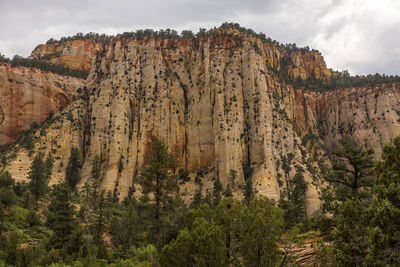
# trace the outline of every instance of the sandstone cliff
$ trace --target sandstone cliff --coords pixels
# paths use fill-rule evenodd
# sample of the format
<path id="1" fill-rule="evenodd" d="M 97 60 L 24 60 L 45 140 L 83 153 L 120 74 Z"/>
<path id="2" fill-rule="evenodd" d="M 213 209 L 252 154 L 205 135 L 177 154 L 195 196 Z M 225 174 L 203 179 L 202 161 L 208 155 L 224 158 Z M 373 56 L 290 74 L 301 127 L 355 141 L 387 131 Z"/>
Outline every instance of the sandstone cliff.
<path id="1" fill-rule="evenodd" d="M 305 196 L 308 215 L 318 210 L 322 171 L 328 162 L 326 146 L 331 149 L 340 137 L 354 135 L 356 141 L 373 147 L 379 152 L 380 146 L 398 134 L 398 114 L 400 109 L 398 84 L 320 92 L 313 92 L 296 89 L 280 81 L 270 67 L 278 69 L 285 65 L 289 74 L 296 78 L 329 80 L 331 75 L 321 55 L 315 51 L 300 51 L 288 52 L 270 42 L 264 42 L 253 36 L 241 35 L 239 39 L 234 36 L 216 35 L 190 39 L 117 37 L 101 47 L 93 60 L 89 76 L 86 82 L 87 95 L 69 105 L 43 135 L 36 133 L 35 151 L 53 151 L 57 154 L 51 184 L 63 178 L 71 147 L 80 148 L 83 165 L 81 186 L 90 175 L 94 157 L 98 155 L 102 162 L 102 186 L 124 198 L 133 182 L 150 143 L 155 138 L 162 138 L 176 156 L 180 166 L 191 173 L 191 182 L 184 184 L 181 189 L 189 198 L 197 187 L 192 180 L 197 175 L 203 182 L 203 192 L 211 190 L 214 178 L 219 176 L 225 188 L 229 182 L 229 173 L 233 169 L 239 174 L 233 191 L 236 196 L 241 197 L 244 182 L 243 166 L 251 166 L 254 170 L 252 176 L 256 192 L 273 199 L 286 198 L 292 187 L 292 179 L 299 167 L 304 169 L 304 177 L 308 185 Z M 15 158 L 9 158 L 7 168 L 16 179 L 26 179 L 30 160 L 24 148 L 19 148 Z M 282 64 L 289 56 L 291 60 L 291 65 Z"/>
<path id="2" fill-rule="evenodd" d="M 328 150 L 332 150 L 337 140 L 344 137 L 349 137 L 360 145 L 365 145 L 372 148 L 376 151 L 376 159 L 380 155 L 382 146 L 391 141 L 396 136 L 400 134 L 400 84 L 395 83 L 391 84 L 384 84 L 372 87 L 350 88 L 320 93 L 305 92 L 305 97 L 309 102 L 318 120 L 318 126 L 327 146 Z"/>
<path id="3" fill-rule="evenodd" d="M 89 72 L 91 66 L 91 62 L 96 52 L 100 49 L 100 44 L 88 39 L 89 40 L 77 40 L 62 42 L 63 43 L 58 42 L 50 44 L 43 44 L 36 47 L 32 52 L 29 58 L 42 59 L 46 60 L 52 63 L 62 65 L 71 69 L 75 69 L 84 71 Z"/>
<path id="4" fill-rule="evenodd" d="M 84 86 L 84 80 L 77 78 L 63 76 L 39 70 L 35 68 L 15 67 L 4 63 L 0 63 L 0 144 L 14 141 L 20 131 L 28 129 L 33 122 L 40 122 L 47 118 L 50 112 L 57 112 L 60 107 L 64 106 L 71 101 L 73 95 L 77 95 L 77 89 Z"/>
<path id="5" fill-rule="evenodd" d="M 288 58 L 289 57 L 292 64 L 288 66 L 288 71 L 290 75 L 294 78 L 301 78 L 302 80 L 306 80 L 312 78 L 320 80 L 329 80 L 332 75 L 331 70 L 327 69 L 326 64 L 322 56 L 319 52 L 315 51 L 296 51 L 288 54 Z"/>

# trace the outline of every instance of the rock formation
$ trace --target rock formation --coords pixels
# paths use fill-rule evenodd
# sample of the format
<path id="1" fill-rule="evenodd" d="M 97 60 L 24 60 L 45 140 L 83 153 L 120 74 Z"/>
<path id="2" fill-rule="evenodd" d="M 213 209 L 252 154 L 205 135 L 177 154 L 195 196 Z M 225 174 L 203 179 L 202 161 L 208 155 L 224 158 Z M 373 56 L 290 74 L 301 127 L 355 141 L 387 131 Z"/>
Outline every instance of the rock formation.
<path id="1" fill-rule="evenodd" d="M 72 97 L 77 94 L 77 89 L 84 86 L 84 80 L 76 78 L 58 75 L 50 72 L 46 72 L 35 68 L 15 67 L 4 63 L 0 63 L 0 144 L 14 141 L 17 137 L 19 132 L 28 129 L 33 122 L 40 122 L 46 119 L 50 112 L 57 112 L 59 108 L 64 106 L 71 101 Z"/>
<path id="2" fill-rule="evenodd" d="M 45 44 L 37 46 L 32 52 L 29 58 L 39 59 L 43 59 L 52 63 L 62 65 L 71 69 L 75 69 L 80 70 L 87 72 L 89 71 L 91 66 L 91 62 L 96 53 L 100 49 L 100 44 L 92 40 L 86 39 L 88 40 L 77 40 L 62 42 L 58 42 L 50 44 Z"/>
<path id="3" fill-rule="evenodd" d="M 134 180 L 151 141 L 157 138 L 163 139 L 175 155 L 180 167 L 189 171 L 192 179 L 180 188 L 190 198 L 197 187 L 193 181 L 196 176 L 201 178 L 203 193 L 212 190 L 213 179 L 219 176 L 225 189 L 228 184 L 231 169 L 238 173 L 233 189 L 235 196 L 241 197 L 244 183 L 243 166 L 253 167 L 252 178 L 256 192 L 276 200 L 287 197 L 293 186 L 292 179 L 296 172 L 302 169 L 308 186 L 305 194 L 307 213 L 311 214 L 319 209 L 319 195 L 323 167 L 329 163 L 326 152 L 333 148 L 339 138 L 351 136 L 360 144 L 367 144 L 379 152 L 381 146 L 399 133 L 400 94 L 400 84 L 386 84 L 375 87 L 356 88 L 319 92 L 299 90 L 279 80 L 272 69 L 281 69 L 283 60 L 292 59 L 287 71 L 293 78 L 330 80 L 332 73 L 327 69 L 322 57 L 317 51 L 286 51 L 271 42 L 264 42 L 252 35 L 228 36 L 219 34 L 191 39 L 150 37 L 139 38 L 118 36 L 99 48 L 92 62 L 89 76 L 86 82 L 87 94 L 71 104 L 58 114 L 57 120 L 42 135 L 36 133 L 35 151 L 54 151 L 56 158 L 51 184 L 63 179 L 71 147 L 79 147 L 82 157 L 82 185 L 90 176 L 94 156 L 99 156 L 102 163 L 102 186 L 106 189 L 115 192 L 121 199 L 125 197 Z M 6 168 L 18 180 L 26 179 L 29 165 L 29 158 L 24 148 L 19 148 L 15 158 L 9 158 Z M 52 54 L 57 49 L 43 47 L 36 48 L 32 55 Z"/>
<path id="4" fill-rule="evenodd" d="M 304 94 L 318 120 L 318 126 L 329 151 L 335 146 L 337 140 L 344 137 L 351 137 L 354 141 L 360 145 L 365 145 L 372 148 L 376 151 L 376 157 L 379 157 L 383 145 L 389 142 L 400 133 L 400 84 L 395 83 L 391 84 L 384 84 L 372 87 L 351 88 L 315 93 L 305 92 Z"/>

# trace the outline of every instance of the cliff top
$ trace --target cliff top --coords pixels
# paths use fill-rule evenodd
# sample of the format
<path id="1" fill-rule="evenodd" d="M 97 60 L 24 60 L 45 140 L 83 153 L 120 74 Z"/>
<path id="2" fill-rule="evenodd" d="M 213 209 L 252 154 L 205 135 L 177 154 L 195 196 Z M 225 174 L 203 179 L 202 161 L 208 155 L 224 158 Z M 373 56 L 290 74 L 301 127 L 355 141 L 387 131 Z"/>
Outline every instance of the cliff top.
<path id="1" fill-rule="evenodd" d="M 91 60 L 101 48 L 108 43 L 123 39 L 128 40 L 134 39 L 141 42 L 146 42 L 151 39 L 168 40 L 168 46 L 193 45 L 197 46 L 199 43 L 210 42 L 213 48 L 234 48 L 240 46 L 245 42 L 252 44 L 256 53 L 267 58 L 266 64 L 270 73 L 278 77 L 280 81 L 291 85 L 296 88 L 318 91 L 352 87 L 373 86 L 384 83 L 400 82 L 400 77 L 377 74 L 372 75 L 352 76 L 346 71 L 336 71 L 327 67 L 324 59 L 319 51 L 308 47 L 299 47 L 295 44 L 282 44 L 268 37 L 263 33 L 257 33 L 251 29 L 243 27 L 236 23 L 225 23 L 220 26 L 209 29 L 200 28 L 196 34 L 189 30 L 184 30 L 180 34 L 174 30 L 168 29 L 159 31 L 148 29 L 126 32 L 115 36 L 95 33 L 79 33 L 73 36 L 63 37 L 58 40 L 51 38 L 47 42 L 36 47 L 31 54 L 30 59 L 38 59 L 69 68 L 86 72 L 90 71 Z M 266 54 L 273 54 L 272 57 Z"/>

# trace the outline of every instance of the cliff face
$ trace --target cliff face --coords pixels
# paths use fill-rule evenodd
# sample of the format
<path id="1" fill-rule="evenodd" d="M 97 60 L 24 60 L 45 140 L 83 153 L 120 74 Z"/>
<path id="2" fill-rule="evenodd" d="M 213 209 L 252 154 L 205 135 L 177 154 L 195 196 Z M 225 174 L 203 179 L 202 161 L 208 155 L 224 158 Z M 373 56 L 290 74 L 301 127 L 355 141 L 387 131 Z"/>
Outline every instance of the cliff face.
<path id="1" fill-rule="evenodd" d="M 395 83 L 391 84 L 384 84 L 372 87 L 349 88 L 331 91 L 326 91 L 321 93 L 308 91 L 302 92 L 303 102 L 300 108 L 303 108 L 304 103 L 307 104 L 317 120 L 319 131 L 324 140 L 328 150 L 332 150 L 339 139 L 347 137 L 351 139 L 360 145 L 365 145 L 374 149 L 376 153 L 376 159 L 380 155 L 382 146 L 390 141 L 400 133 L 400 84 Z M 301 122 L 300 125 L 305 124 Z"/>
<path id="2" fill-rule="evenodd" d="M 77 94 L 77 89 L 84 86 L 84 81 L 81 79 L 63 76 L 33 68 L 18 67 L 14 67 L 8 64 L 0 63 L 0 144 L 14 141 L 20 131 L 28 129 L 33 122 L 41 122 L 48 116 L 50 112 L 57 112 L 59 108 L 70 102 L 72 96 Z"/>
<path id="3" fill-rule="evenodd" d="M 319 208 L 318 192 L 319 170 L 310 172 L 310 168 L 318 169 L 316 162 L 311 162 L 300 137 L 293 127 L 293 117 L 296 113 L 295 90 L 281 84 L 267 71 L 266 62 L 279 67 L 280 51 L 271 45 L 262 43 L 255 39 L 238 40 L 227 36 L 194 40 L 152 39 L 141 40 L 116 38 L 102 49 L 95 60 L 86 84 L 90 94 L 86 109 L 74 110 L 82 113 L 86 112 L 87 122 L 79 130 L 86 128 L 86 135 L 75 145 L 81 148 L 83 158 L 82 185 L 89 176 L 94 156 L 99 155 L 103 160 L 103 186 L 108 190 L 116 190 L 121 198 L 125 197 L 152 139 L 159 138 L 165 140 L 177 158 L 181 167 L 185 168 L 194 176 L 202 177 L 204 191 L 212 189 L 213 178 L 220 177 L 224 187 L 228 185 L 230 171 L 235 170 L 238 174 L 234 192 L 241 196 L 240 186 L 244 185 L 243 165 L 254 167 L 253 178 L 255 190 L 259 193 L 278 200 L 281 196 L 285 197 L 291 186 L 291 178 L 296 173 L 295 164 L 305 169 L 305 178 L 309 185 L 306 195 L 308 212 L 312 213 Z M 49 130 L 37 149 L 48 149 L 61 140 L 60 135 L 67 134 L 64 125 Z M 64 154 L 55 166 L 63 166 L 70 147 L 69 143 L 56 148 Z M 288 157 L 290 168 L 283 172 L 280 164 Z M 188 183 L 185 189 L 190 193 L 194 191 L 196 185 Z M 118 166 L 122 159 L 124 169 L 120 172 Z M 316 132 L 315 123 L 310 123 L 311 129 Z M 19 177 L 26 177 L 19 169 Z M 60 167 L 59 172 L 63 173 L 65 167 Z M 59 178 L 57 175 L 52 178 L 52 182 Z M 15 170 L 17 165 L 9 169 Z"/>
<path id="4" fill-rule="evenodd" d="M 325 146 L 331 149 L 340 137 L 353 135 L 356 141 L 373 147 L 379 152 L 381 144 L 385 143 L 399 133 L 398 115 L 400 108 L 399 85 L 384 85 L 373 88 L 353 88 L 319 93 L 295 89 L 279 81 L 269 67 L 280 68 L 284 59 L 290 57 L 292 62 L 287 71 L 296 78 L 329 79 L 331 74 L 319 53 L 312 51 L 288 53 L 270 43 L 263 42 L 253 37 L 234 38 L 227 36 L 214 36 L 193 39 L 133 38 L 116 37 L 100 48 L 93 61 L 86 85 L 88 89 L 86 100 L 75 101 L 59 114 L 58 120 L 46 130 L 45 136 L 37 134 L 36 151 L 56 151 L 56 160 L 51 183 L 63 178 L 71 147 L 80 148 L 83 163 L 81 186 L 90 176 L 94 156 L 98 155 L 102 161 L 102 187 L 115 192 L 121 199 L 125 197 L 135 177 L 152 140 L 159 138 L 164 140 L 175 155 L 180 166 L 191 173 L 191 182 L 184 184 L 181 189 L 190 197 L 198 186 L 193 182 L 195 176 L 201 177 L 203 193 L 212 190 L 213 181 L 217 176 L 221 179 L 224 189 L 228 184 L 230 171 L 235 170 L 238 175 L 233 190 L 236 197 L 241 197 L 244 183 L 243 166 L 253 167 L 252 178 L 256 192 L 273 199 L 286 198 L 293 187 L 293 176 L 303 168 L 307 188 L 305 196 L 307 213 L 311 214 L 319 208 L 319 190 L 321 186 L 321 168 L 328 163 Z M 21 147 L 15 159 L 10 158 L 6 167 L 16 179 L 26 179 L 30 160 L 26 152 Z"/>
<path id="5" fill-rule="evenodd" d="M 301 78 L 302 80 L 306 80 L 310 78 L 314 78 L 318 80 L 329 80 L 332 74 L 331 71 L 327 69 L 326 64 L 321 54 L 316 51 L 295 51 L 288 55 L 292 64 L 288 66 L 288 73 L 294 78 Z"/>
<path id="6" fill-rule="evenodd" d="M 96 53 L 100 48 L 100 44 L 99 44 L 92 40 L 74 40 L 60 43 L 47 44 L 43 44 L 36 47 L 32 52 L 29 58 L 42 59 L 46 60 L 52 63 L 62 65 L 71 69 L 75 69 L 84 71 L 89 72 L 91 66 L 91 62 Z"/>

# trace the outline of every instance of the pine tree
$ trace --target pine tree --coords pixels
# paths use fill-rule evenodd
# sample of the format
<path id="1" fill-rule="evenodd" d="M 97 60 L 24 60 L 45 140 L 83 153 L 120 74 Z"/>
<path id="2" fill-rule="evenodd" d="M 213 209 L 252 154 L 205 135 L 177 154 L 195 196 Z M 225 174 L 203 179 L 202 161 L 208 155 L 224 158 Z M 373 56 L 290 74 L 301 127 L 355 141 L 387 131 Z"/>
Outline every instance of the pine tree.
<path id="1" fill-rule="evenodd" d="M 334 257 L 339 267 L 340 266 L 367 266 L 365 263 L 365 259 L 368 252 L 368 240 L 366 215 L 364 206 L 359 199 L 349 199 L 339 206 L 338 210 L 333 219 L 336 226 L 332 234 L 332 245 Z M 353 264 L 357 262 L 357 265 Z"/>
<path id="2" fill-rule="evenodd" d="M 0 205 L 0 237 L 2 234 L 3 230 L 4 222 L 6 218 L 6 211 L 3 204 L 1 202 Z"/>
<path id="3" fill-rule="evenodd" d="M 324 200 L 323 209 L 329 212 L 335 212 L 339 204 L 344 202 L 348 199 L 366 198 L 370 195 L 369 190 L 372 186 L 374 182 L 373 170 L 375 163 L 372 156 L 374 152 L 372 149 L 367 149 L 362 146 L 357 146 L 351 141 L 347 139 L 340 140 L 341 147 L 334 150 L 334 154 L 337 158 L 333 161 L 332 168 L 333 170 L 323 178 L 331 184 L 324 192 L 322 198 Z"/>
<path id="4" fill-rule="evenodd" d="M 234 188 L 236 179 L 237 177 L 237 172 L 238 171 L 234 170 L 231 169 L 229 174 L 231 187 Z"/>
<path id="5" fill-rule="evenodd" d="M 15 180 L 14 180 L 9 172 L 5 172 L 0 174 L 0 202 L 4 207 L 8 209 L 17 201 L 17 197 L 13 189 L 13 188 L 15 184 Z"/>
<path id="6" fill-rule="evenodd" d="M 71 190 L 75 190 L 76 185 L 80 180 L 81 178 L 79 172 L 81 166 L 80 165 L 80 159 L 79 150 L 76 148 L 72 148 L 70 157 L 66 171 L 66 181 L 69 186 L 70 186 Z"/>
<path id="7" fill-rule="evenodd" d="M 200 218 L 194 222 L 191 229 L 186 228 L 180 231 L 178 237 L 163 248 L 160 257 L 160 262 L 161 266 L 180 266 L 184 267 L 189 266 L 226 266 L 227 261 L 224 240 L 224 236 L 222 228 L 214 223 L 206 221 Z"/>
<path id="8" fill-rule="evenodd" d="M 43 161 L 44 154 L 40 151 L 35 157 L 32 163 L 30 172 L 28 178 L 30 181 L 29 186 L 30 190 L 35 197 L 36 203 L 48 190 L 48 171 L 44 162 Z"/>
<path id="9" fill-rule="evenodd" d="M 178 176 L 180 181 L 183 183 L 188 182 L 186 181 L 190 181 L 189 172 L 187 170 L 180 168 L 178 172 Z"/>
<path id="10" fill-rule="evenodd" d="M 390 143 L 384 146 L 382 156 L 383 161 L 378 163 L 376 168 L 377 180 L 373 190 L 375 194 L 374 199 L 368 210 L 368 220 L 370 232 L 369 234 L 370 246 L 369 253 L 367 257 L 369 266 L 400 266 L 400 135 Z"/>
<path id="11" fill-rule="evenodd" d="M 101 240 L 97 247 L 96 258 L 98 259 L 102 259 L 107 260 L 108 258 L 108 254 L 107 249 L 103 240 L 102 238 Z"/>
<path id="12" fill-rule="evenodd" d="M 227 197 L 232 197 L 233 196 L 231 188 L 229 184 L 228 184 L 225 191 L 224 192 L 224 196 Z"/>
<path id="13" fill-rule="evenodd" d="M 161 247 L 161 246 L 166 234 L 166 230 L 163 222 L 165 217 L 168 216 L 166 208 L 169 204 L 173 202 L 171 194 L 177 191 L 177 177 L 171 172 L 176 169 L 176 164 L 173 155 L 169 153 L 166 145 L 160 140 L 155 140 L 151 145 L 149 152 L 145 156 L 145 164 L 142 166 L 139 178 L 139 182 L 142 188 L 142 192 L 145 200 L 148 194 L 152 194 L 154 200 L 154 204 L 147 202 L 146 206 L 152 206 L 152 216 L 154 237 L 157 247 Z"/>
<path id="14" fill-rule="evenodd" d="M 74 230 L 78 227 L 75 217 L 74 216 L 74 208 L 71 202 L 71 192 L 69 186 L 65 183 L 61 183 L 54 186 L 52 190 L 52 199 L 50 204 L 48 208 L 49 212 L 47 218 L 47 225 L 54 233 L 51 240 L 51 244 L 55 249 L 67 248 L 69 243 L 73 237 Z"/>
<path id="15" fill-rule="evenodd" d="M 245 194 L 244 192 L 245 199 L 245 203 L 249 203 L 253 198 L 254 197 L 253 188 L 253 183 L 251 177 L 247 179 L 245 183 Z"/>
<path id="16" fill-rule="evenodd" d="M 199 189 L 195 192 L 192 203 L 190 204 L 190 208 L 194 209 L 200 206 L 202 202 L 202 194 L 201 189 Z"/>
<path id="17" fill-rule="evenodd" d="M 205 203 L 209 205 L 210 206 L 212 206 L 212 197 L 211 193 L 207 190 L 207 192 L 204 198 L 203 203 Z"/>
<path id="18" fill-rule="evenodd" d="M 242 166 L 243 170 L 243 174 L 245 181 L 245 190 L 244 194 L 245 198 L 245 203 L 249 203 L 249 201 L 253 199 L 254 195 L 253 186 L 252 176 L 253 168 L 251 167 L 247 164 L 243 164 Z"/>
<path id="19" fill-rule="evenodd" d="M 214 219 L 217 225 L 221 226 L 225 236 L 224 241 L 226 249 L 226 257 L 231 263 L 235 263 L 235 261 L 238 255 L 239 242 L 239 229 L 243 227 L 241 215 L 245 212 L 243 204 L 239 200 L 229 197 L 225 197 L 219 204 L 216 208 L 215 213 Z"/>
<path id="20" fill-rule="evenodd" d="M 46 158 L 45 163 L 45 168 L 47 172 L 48 180 L 52 174 L 52 170 L 54 165 L 54 160 L 52 154 L 52 152 L 49 152 Z"/>
<path id="21" fill-rule="evenodd" d="M 136 199 L 132 198 L 127 205 L 125 212 L 120 219 L 114 216 L 111 221 L 110 232 L 112 236 L 112 242 L 115 247 L 121 246 L 126 249 L 133 245 L 139 245 L 143 238 L 143 225 L 140 219 L 137 204 Z"/>
<path id="22" fill-rule="evenodd" d="M 292 228 L 296 224 L 302 221 L 306 216 L 305 198 L 305 194 L 307 186 L 307 184 L 304 179 L 304 170 L 301 166 L 296 166 L 296 174 L 294 175 L 293 182 L 294 186 L 291 195 L 291 199 L 287 200 L 281 199 L 279 202 L 279 207 L 283 209 L 285 213 L 285 222 L 287 229 Z"/>
<path id="23" fill-rule="evenodd" d="M 96 155 L 93 160 L 93 163 L 91 173 L 91 178 L 96 181 L 100 178 L 101 164 L 100 159 L 98 155 Z"/>
<path id="24" fill-rule="evenodd" d="M 278 242 L 283 232 L 283 211 L 276 207 L 272 201 L 266 198 L 263 197 L 252 200 L 249 204 L 242 218 L 242 227 L 238 228 L 240 244 L 240 255 L 242 255 L 244 260 L 245 266 L 278 266 L 280 261 L 281 253 L 279 249 Z"/>
<path id="25" fill-rule="evenodd" d="M 221 194 L 220 196 L 222 189 L 222 185 L 219 178 L 216 178 L 213 185 L 214 186 L 213 191 L 213 202 L 214 206 L 216 206 L 220 203 L 221 199 Z"/>
<path id="26" fill-rule="evenodd" d="M 109 203 L 110 200 L 107 201 L 106 197 L 104 195 L 104 190 L 102 190 L 102 191 L 99 195 L 96 201 L 97 206 L 95 209 L 96 218 L 92 226 L 92 235 L 95 243 L 98 247 L 103 241 L 103 235 L 105 228 L 105 211 L 107 203 Z"/>

